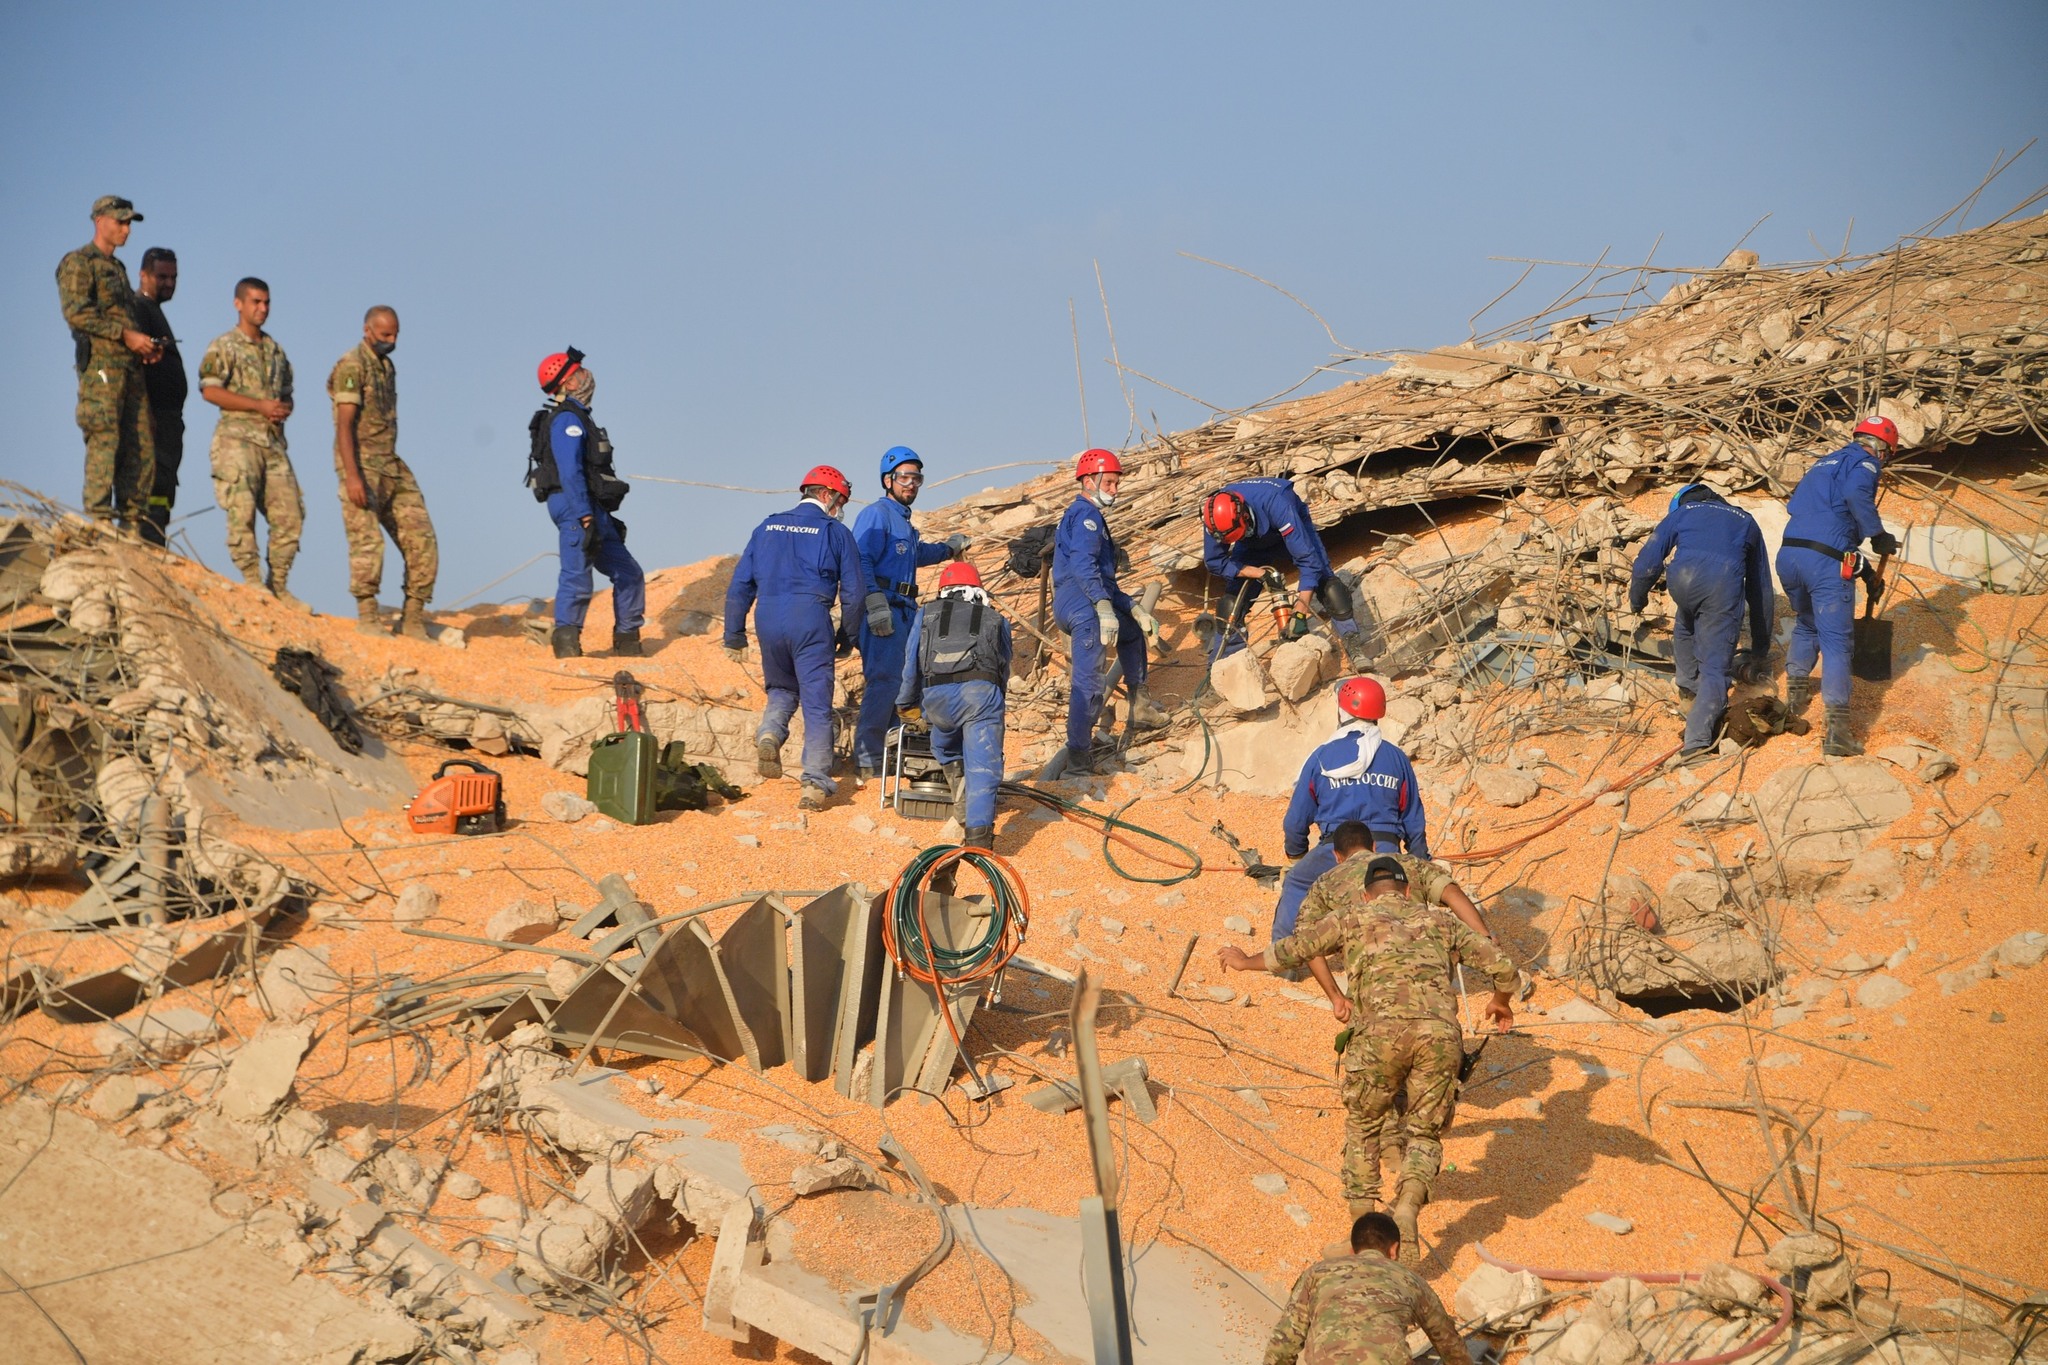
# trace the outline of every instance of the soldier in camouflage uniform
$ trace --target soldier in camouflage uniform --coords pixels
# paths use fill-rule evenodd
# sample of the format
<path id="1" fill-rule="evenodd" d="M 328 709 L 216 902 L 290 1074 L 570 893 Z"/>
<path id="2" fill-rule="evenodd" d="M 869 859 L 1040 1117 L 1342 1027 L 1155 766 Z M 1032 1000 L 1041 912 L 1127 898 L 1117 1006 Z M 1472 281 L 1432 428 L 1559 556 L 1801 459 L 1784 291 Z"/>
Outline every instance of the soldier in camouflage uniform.
<path id="1" fill-rule="evenodd" d="M 249 276 L 237 282 L 234 299 L 239 323 L 208 346 L 198 368 L 201 396 L 222 409 L 210 448 L 215 499 L 226 515 L 228 549 L 247 582 L 265 585 L 281 602 L 305 608 L 287 589 L 287 579 L 298 550 L 303 528 L 304 503 L 289 456 L 283 426 L 293 410 L 293 370 L 280 345 L 263 329 L 270 310 L 270 292 L 264 281 Z M 269 525 L 269 571 L 266 578 L 255 525 L 259 510 Z"/>
<path id="2" fill-rule="evenodd" d="M 1400 1230 L 1386 1214 L 1368 1213 L 1354 1221 L 1350 1243 L 1353 1255 L 1329 1257 L 1306 1268 L 1297 1280 L 1284 1315 L 1276 1325 L 1265 1356 L 1265 1365 L 1407 1365 L 1411 1355 L 1405 1340 L 1411 1327 L 1421 1327 L 1444 1365 L 1470 1365 L 1469 1354 L 1454 1323 L 1429 1285 L 1413 1270 L 1393 1260 L 1402 1244 Z"/>
<path id="3" fill-rule="evenodd" d="M 1387 852 L 1383 844 L 1378 848 L 1379 856 L 1393 858 L 1408 876 L 1408 895 L 1421 903 L 1446 910 L 1482 935 L 1492 938 L 1476 905 L 1442 866 L 1411 854 Z M 1368 1168 L 1378 1173 L 1382 1160 L 1400 1161 L 1405 1141 L 1406 1124 L 1398 1095 L 1395 1107 L 1389 1109 L 1375 1149 L 1368 1152 Z M 1362 1021 L 1350 1015 L 1351 1004 L 1336 983 L 1327 958 L 1317 958 L 1308 964 L 1309 970 L 1330 1001 L 1334 1012 L 1354 1025 Z M 1338 823 L 1331 831 L 1333 847 L 1349 847 L 1363 852 L 1377 842 L 1364 822 L 1346 822 Z M 1297 931 L 1336 908 L 1334 897 L 1303 901 L 1296 921 Z M 1346 824 L 1356 827 L 1347 833 Z"/>
<path id="4" fill-rule="evenodd" d="M 143 367 L 159 359 L 159 342 L 139 328 L 132 288 L 125 267 L 112 253 L 128 241 L 132 223 L 143 220 L 130 201 L 117 196 L 102 196 L 92 205 L 93 241 L 63 256 L 57 271 L 61 309 L 75 341 L 74 363 L 80 379 L 76 418 L 87 445 L 83 497 L 86 512 L 100 522 L 119 518 L 124 526 L 139 527 L 145 520 L 155 475 L 153 431 L 144 389 Z"/>
<path id="5" fill-rule="evenodd" d="M 405 566 L 404 598 L 398 633 L 415 639 L 428 639 L 424 609 L 432 595 L 438 572 L 438 543 L 420 488 L 411 470 L 396 452 L 397 419 L 394 363 L 389 358 L 400 334 L 396 311 L 380 304 L 365 313 L 363 341 L 336 362 L 326 387 L 334 406 L 336 468 L 340 483 L 341 510 L 349 550 L 351 591 L 358 605 L 359 630 L 383 634 L 377 601 L 385 555 L 384 532 L 398 548 Z"/>
<path id="6" fill-rule="evenodd" d="M 1406 1091 L 1405 1149 L 1394 1216 L 1407 1244 L 1403 1256 L 1420 1260 L 1416 1223 L 1442 1161 L 1441 1133 L 1452 1116 L 1462 1055 L 1462 1033 L 1450 978 L 1454 955 L 1490 975 L 1496 990 L 1484 1010 L 1503 1030 L 1512 1026 L 1511 991 L 1518 977 L 1515 966 L 1492 942 L 1449 915 L 1410 898 L 1406 872 L 1393 856 L 1372 856 L 1354 831 L 1347 829 L 1339 867 L 1317 882 L 1308 899 L 1316 903 L 1310 925 L 1268 946 L 1259 958 L 1227 946 L 1219 956 L 1226 969 L 1283 971 L 1341 949 L 1348 975 L 1348 1006 L 1338 1011 L 1339 1022 L 1353 1022 L 1341 1063 L 1341 1096 L 1347 1111 L 1343 1174 L 1346 1197 L 1360 1213 L 1375 1206 L 1379 1183 L 1378 1156 L 1381 1127 L 1397 1091 Z"/>

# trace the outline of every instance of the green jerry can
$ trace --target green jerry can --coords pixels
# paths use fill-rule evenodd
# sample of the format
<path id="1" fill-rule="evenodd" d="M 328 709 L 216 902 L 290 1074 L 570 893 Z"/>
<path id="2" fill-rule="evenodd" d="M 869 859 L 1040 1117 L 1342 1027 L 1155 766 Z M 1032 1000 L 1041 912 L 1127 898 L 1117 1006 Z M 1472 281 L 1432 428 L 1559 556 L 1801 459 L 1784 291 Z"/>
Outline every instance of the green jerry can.
<path id="1" fill-rule="evenodd" d="M 593 746 L 588 766 L 586 796 L 601 812 L 627 825 L 651 824 L 656 814 L 655 780 L 658 752 L 656 738 L 646 730 L 640 704 L 640 686 L 630 673 L 622 670 L 613 679 L 617 708 L 617 731 L 598 740 Z"/>

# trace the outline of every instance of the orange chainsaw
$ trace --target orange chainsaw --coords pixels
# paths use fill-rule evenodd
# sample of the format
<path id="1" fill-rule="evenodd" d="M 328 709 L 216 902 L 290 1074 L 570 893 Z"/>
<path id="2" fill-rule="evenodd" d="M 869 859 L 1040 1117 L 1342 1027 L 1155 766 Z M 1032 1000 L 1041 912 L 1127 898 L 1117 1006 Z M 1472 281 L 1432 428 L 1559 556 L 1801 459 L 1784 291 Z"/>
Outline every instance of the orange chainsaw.
<path id="1" fill-rule="evenodd" d="M 433 778 L 406 807 L 408 828 L 419 834 L 472 835 L 500 832 L 507 818 L 500 774 L 474 761 L 458 758 L 441 763 Z M 450 769 L 460 767 L 469 770 L 450 774 Z"/>

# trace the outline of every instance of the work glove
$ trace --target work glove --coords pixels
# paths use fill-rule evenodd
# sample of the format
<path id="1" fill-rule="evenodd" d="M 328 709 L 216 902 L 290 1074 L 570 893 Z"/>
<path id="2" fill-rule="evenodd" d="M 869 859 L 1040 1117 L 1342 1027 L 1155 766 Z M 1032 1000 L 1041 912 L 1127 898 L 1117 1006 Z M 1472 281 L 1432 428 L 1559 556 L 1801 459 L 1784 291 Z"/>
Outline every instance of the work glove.
<path id="1" fill-rule="evenodd" d="M 863 599 L 868 628 L 875 636 L 886 637 L 892 636 L 894 632 L 893 614 L 886 595 L 880 592 L 871 592 Z"/>
<path id="2" fill-rule="evenodd" d="M 588 523 L 584 528 L 581 545 L 586 560 L 593 556 L 602 538 L 602 524 L 599 515 L 592 515 Z"/>
<path id="3" fill-rule="evenodd" d="M 1641 615 L 1646 611 L 1648 603 L 1647 593 L 1640 597 L 1632 593 L 1628 600 L 1629 611 L 1634 614 Z"/>
<path id="4" fill-rule="evenodd" d="M 1146 636 L 1156 640 L 1160 627 L 1158 620 L 1153 614 L 1141 605 L 1134 603 L 1131 610 L 1133 618 Z"/>
<path id="5" fill-rule="evenodd" d="M 1105 649 L 1113 647 L 1118 639 L 1120 627 L 1115 610 L 1111 602 L 1104 600 L 1094 603 L 1094 609 L 1098 620 L 1099 638 L 1100 645 Z"/>
<path id="6" fill-rule="evenodd" d="M 970 543 L 970 538 L 963 534 L 955 533 L 947 539 L 946 544 L 953 558 L 957 560 L 963 557 Z"/>
<path id="7" fill-rule="evenodd" d="M 835 657 L 844 658 L 853 652 L 855 645 L 852 633 L 849 628 L 842 624 L 837 629 L 835 633 Z"/>
<path id="8" fill-rule="evenodd" d="M 1868 538 L 1873 551 L 1880 556 L 1897 556 L 1899 549 L 1899 540 L 1888 531 L 1881 531 Z"/>
<path id="9" fill-rule="evenodd" d="M 1283 633 L 1283 639 L 1291 641 L 1300 639 L 1310 633 L 1312 626 L 1310 615 L 1296 610 L 1291 616 Z"/>
<path id="10" fill-rule="evenodd" d="M 728 637 L 723 643 L 724 652 L 729 659 L 736 663 L 744 663 L 747 638 L 743 634 L 736 637 Z"/>
<path id="11" fill-rule="evenodd" d="M 922 724 L 922 715 L 921 706 L 916 704 L 897 706 L 896 711 L 899 719 L 905 726 L 915 726 Z"/>

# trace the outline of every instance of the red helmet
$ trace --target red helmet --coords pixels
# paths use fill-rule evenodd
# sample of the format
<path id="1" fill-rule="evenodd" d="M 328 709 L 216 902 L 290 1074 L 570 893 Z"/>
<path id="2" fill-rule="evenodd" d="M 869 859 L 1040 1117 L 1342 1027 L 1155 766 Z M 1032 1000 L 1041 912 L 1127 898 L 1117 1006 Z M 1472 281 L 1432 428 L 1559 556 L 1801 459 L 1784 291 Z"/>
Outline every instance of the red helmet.
<path id="1" fill-rule="evenodd" d="M 965 561 L 953 561 L 946 565 L 939 578 L 939 588 L 966 587 L 982 588 L 983 584 L 980 576 L 973 565 Z"/>
<path id="2" fill-rule="evenodd" d="M 1122 467 L 1118 456 L 1109 450 L 1098 448 L 1091 448 L 1080 455 L 1077 462 L 1076 473 L 1077 479 L 1104 473 L 1121 473 Z"/>
<path id="3" fill-rule="evenodd" d="M 1899 446 L 1899 433 L 1895 422 L 1884 416 L 1873 416 L 1859 423 L 1854 429 L 1852 435 L 1857 436 L 1871 435 L 1876 437 L 1892 450 Z"/>
<path id="4" fill-rule="evenodd" d="M 1202 521 L 1205 529 L 1226 545 L 1234 544 L 1253 529 L 1253 517 L 1248 505 L 1241 496 L 1228 490 L 1222 490 L 1211 495 L 1202 505 Z"/>
<path id="5" fill-rule="evenodd" d="M 1356 676 L 1341 682 L 1337 692 L 1337 699 L 1340 710 L 1357 718 L 1377 721 L 1386 715 L 1386 698 L 1384 689 L 1380 683 L 1370 677 Z"/>
<path id="6" fill-rule="evenodd" d="M 571 347 L 568 352 L 550 354 L 540 363 L 537 373 L 538 382 L 543 391 L 551 395 L 557 392 L 562 384 L 581 368 L 582 353 Z"/>
<path id="7" fill-rule="evenodd" d="M 823 487 L 836 492 L 844 498 L 851 498 L 851 484 L 842 472 L 830 465 L 820 465 L 810 470 L 800 482 L 799 490 L 814 487 Z"/>

